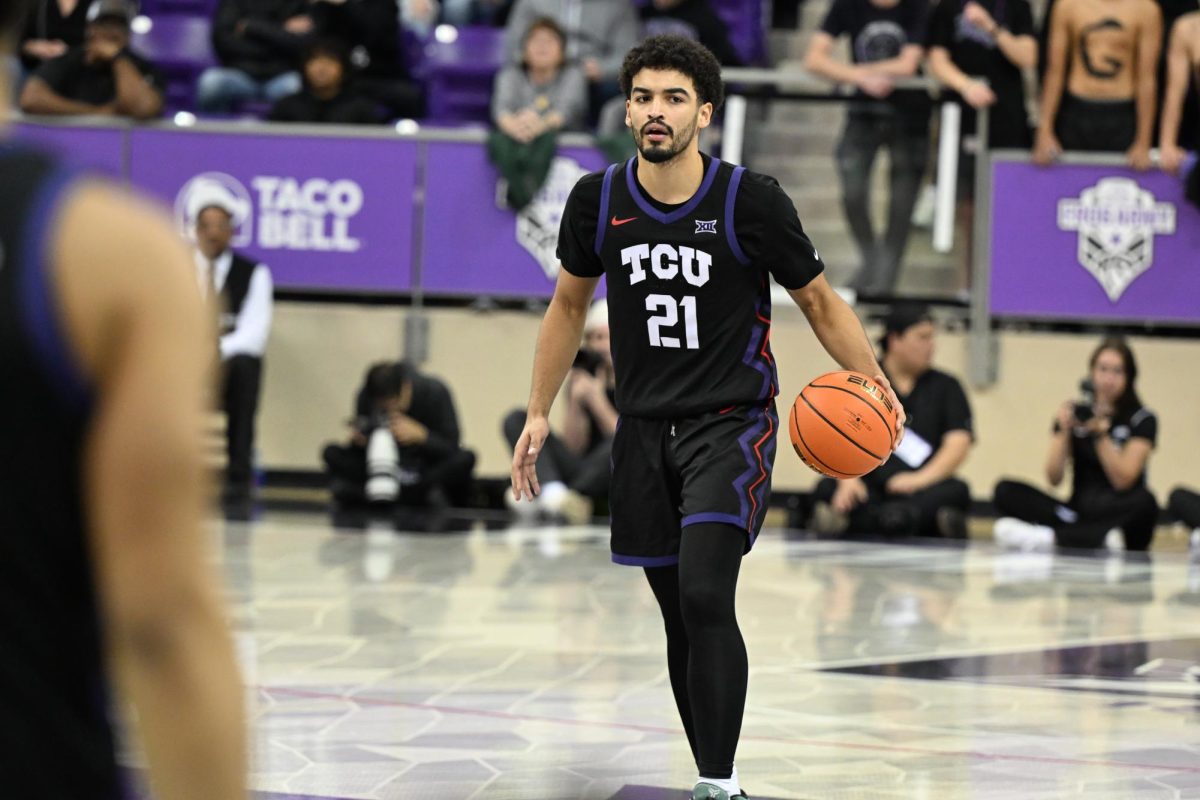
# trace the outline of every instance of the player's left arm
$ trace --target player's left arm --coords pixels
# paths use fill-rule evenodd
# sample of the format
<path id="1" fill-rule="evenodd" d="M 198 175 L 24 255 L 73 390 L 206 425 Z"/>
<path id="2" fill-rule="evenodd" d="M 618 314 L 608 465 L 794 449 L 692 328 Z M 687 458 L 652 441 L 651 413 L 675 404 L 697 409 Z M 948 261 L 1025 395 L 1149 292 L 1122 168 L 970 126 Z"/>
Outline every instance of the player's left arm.
<path id="1" fill-rule="evenodd" d="M 1135 92 L 1137 112 L 1137 130 L 1134 143 L 1127 154 L 1127 161 L 1140 171 L 1150 167 L 1149 151 L 1151 147 L 1157 107 L 1157 65 L 1161 48 L 1162 26 L 1162 16 L 1156 4 L 1147 2 L 1145 10 L 1141 17 L 1137 47 L 1135 75 Z"/>
<path id="2" fill-rule="evenodd" d="M 906 419 L 905 411 L 880 366 L 861 322 L 853 310 L 830 286 L 824 275 L 820 274 L 801 288 L 789 290 L 789 294 L 808 320 L 811 327 L 824 348 L 843 368 L 874 377 L 875 381 L 887 389 L 897 410 L 898 426 L 902 429 Z"/>

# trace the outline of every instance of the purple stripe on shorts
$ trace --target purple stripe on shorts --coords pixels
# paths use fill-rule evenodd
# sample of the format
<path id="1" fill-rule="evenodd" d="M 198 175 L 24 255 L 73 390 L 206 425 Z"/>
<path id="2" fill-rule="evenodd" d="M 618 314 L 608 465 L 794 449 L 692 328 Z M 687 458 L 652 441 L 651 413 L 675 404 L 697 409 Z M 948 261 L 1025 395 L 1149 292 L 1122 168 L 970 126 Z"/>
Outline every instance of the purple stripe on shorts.
<path id="1" fill-rule="evenodd" d="M 733 487 L 738 497 L 740 506 L 740 525 L 749 530 L 753 521 L 751 517 L 748 496 L 745 490 L 756 474 L 760 472 L 758 462 L 751 445 L 752 441 L 762 436 L 765 432 L 769 421 L 761 409 L 756 409 L 751 412 L 752 424 L 737 440 L 747 464 L 747 470 L 734 481 Z"/>
<path id="2" fill-rule="evenodd" d="M 681 527 L 687 527 L 691 525 L 707 523 L 715 523 L 728 524 L 739 528 L 745 530 L 746 527 L 744 519 L 735 515 L 712 512 L 693 514 L 683 518 L 681 522 Z"/>
<path id="3" fill-rule="evenodd" d="M 678 563 L 679 559 L 678 554 L 658 557 L 648 557 L 628 556 L 612 553 L 612 561 L 617 564 L 629 566 L 646 567 L 661 567 L 674 565 Z"/>

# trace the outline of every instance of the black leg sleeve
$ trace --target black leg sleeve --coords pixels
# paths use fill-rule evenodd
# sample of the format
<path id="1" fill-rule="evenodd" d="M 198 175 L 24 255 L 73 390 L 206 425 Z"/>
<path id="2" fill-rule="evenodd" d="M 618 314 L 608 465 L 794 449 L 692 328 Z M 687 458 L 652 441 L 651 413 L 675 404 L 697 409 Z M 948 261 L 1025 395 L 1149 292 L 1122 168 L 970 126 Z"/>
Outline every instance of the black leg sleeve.
<path id="1" fill-rule="evenodd" d="M 645 573 L 662 613 L 667 643 L 668 672 L 674 698 L 694 759 L 699 760 L 687 682 L 690 646 L 682 615 L 679 582 L 679 569 L 678 564 L 664 567 L 645 568 Z"/>

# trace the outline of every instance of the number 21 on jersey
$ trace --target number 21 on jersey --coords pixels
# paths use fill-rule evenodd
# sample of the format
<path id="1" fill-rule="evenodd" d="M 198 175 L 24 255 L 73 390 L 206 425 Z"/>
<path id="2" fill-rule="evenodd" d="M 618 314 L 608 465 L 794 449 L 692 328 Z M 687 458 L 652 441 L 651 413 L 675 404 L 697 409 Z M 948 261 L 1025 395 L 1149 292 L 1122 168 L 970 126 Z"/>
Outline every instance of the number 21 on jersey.
<path id="1" fill-rule="evenodd" d="M 709 280 L 712 261 L 711 254 L 691 247 L 683 246 L 639 244 L 621 249 L 622 264 L 631 268 L 630 284 L 635 285 L 647 279 L 647 265 L 656 278 L 663 280 L 673 280 L 681 276 L 687 284 L 696 287 L 703 287 Z M 695 296 L 687 296 L 678 300 L 670 295 L 657 293 L 646 296 L 645 309 L 652 314 L 646 321 L 651 347 L 679 348 L 685 343 L 687 349 L 700 349 Z M 680 308 L 683 312 L 684 342 L 676 335 L 666 335 L 680 323 Z"/>

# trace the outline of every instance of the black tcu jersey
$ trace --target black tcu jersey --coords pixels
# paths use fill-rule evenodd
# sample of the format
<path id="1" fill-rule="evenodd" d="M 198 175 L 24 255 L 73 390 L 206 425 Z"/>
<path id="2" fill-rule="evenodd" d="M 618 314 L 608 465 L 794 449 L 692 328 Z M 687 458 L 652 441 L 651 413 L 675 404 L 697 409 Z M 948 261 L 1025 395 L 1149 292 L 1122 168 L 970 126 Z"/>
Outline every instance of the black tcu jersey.
<path id="1" fill-rule="evenodd" d="M 793 205 L 774 179 L 704 156 L 704 181 L 690 201 L 674 207 L 658 203 L 646 194 L 637 180 L 637 158 L 580 179 L 568 201 L 560 234 L 559 257 L 566 270 L 580 277 L 607 276 L 611 344 L 616 377 L 616 406 L 623 415 L 671 420 L 735 406 L 762 405 L 777 394 L 777 376 L 769 342 L 771 313 L 769 275 L 788 289 L 802 288 L 823 270 L 817 254 L 801 227 Z"/>
<path id="2" fill-rule="evenodd" d="M 0 324 L 0 687 L 0 784 L 6 797 L 116 798 L 118 790 L 96 600 L 85 529 L 81 480 L 81 452 L 90 415 L 89 389 L 79 376 L 57 304 L 48 256 L 60 202 L 74 181 L 51 158 L 0 143 Z"/>

